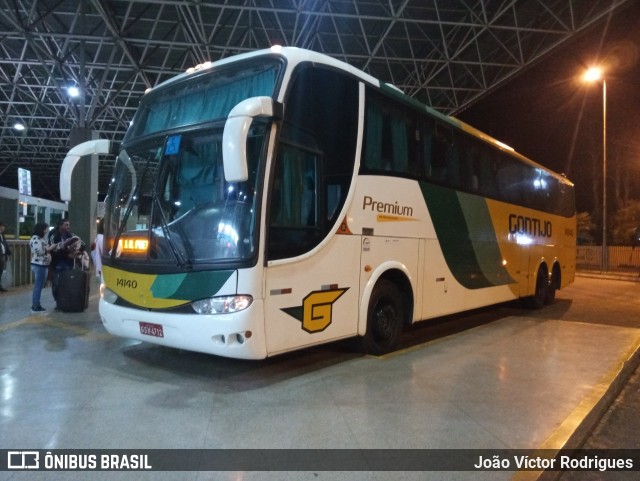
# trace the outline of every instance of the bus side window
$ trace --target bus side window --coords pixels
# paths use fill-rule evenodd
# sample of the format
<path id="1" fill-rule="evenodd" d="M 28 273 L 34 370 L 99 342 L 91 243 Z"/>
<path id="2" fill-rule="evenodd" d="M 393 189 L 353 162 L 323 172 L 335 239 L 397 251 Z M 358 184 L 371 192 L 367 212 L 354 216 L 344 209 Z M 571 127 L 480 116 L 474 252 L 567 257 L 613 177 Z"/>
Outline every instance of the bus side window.
<path id="1" fill-rule="evenodd" d="M 410 119 L 407 125 L 407 134 L 409 141 L 408 169 L 407 172 L 414 177 L 419 178 L 422 172 L 423 157 L 422 154 L 423 152 L 421 142 L 421 133 L 414 118 Z"/>
<path id="2" fill-rule="evenodd" d="M 274 189 L 272 199 L 272 211 L 271 226 L 276 227 L 297 228 L 316 227 L 318 218 L 315 200 L 317 189 L 317 169 L 315 156 L 291 146 L 284 147 L 278 161 L 274 181 Z"/>
<path id="3" fill-rule="evenodd" d="M 574 215 L 576 210 L 575 205 L 575 198 L 573 190 L 573 187 L 563 182 L 559 182 L 558 191 L 558 201 L 557 212 L 558 214 L 566 217 L 570 217 Z"/>
<path id="4" fill-rule="evenodd" d="M 494 198 L 497 196 L 496 174 L 497 164 L 497 152 L 489 148 L 480 149 L 479 173 L 478 171 L 479 179 L 479 187 L 482 194 Z"/>
<path id="5" fill-rule="evenodd" d="M 497 167 L 496 175 L 498 194 L 501 200 L 512 203 L 522 204 L 524 199 L 524 192 L 528 187 L 523 186 L 524 180 L 524 166 L 520 162 L 511 159 L 505 156 L 500 161 Z"/>
<path id="6" fill-rule="evenodd" d="M 418 126 L 417 115 L 406 109 L 395 107 L 385 98 L 370 92 L 367 98 L 367 104 L 365 122 L 365 135 L 363 147 L 363 170 L 373 173 L 418 177 L 422 174 L 422 162 L 423 155 L 421 143 L 422 136 Z"/>
<path id="7" fill-rule="evenodd" d="M 330 233 L 337 222 L 348 195 L 356 158 L 358 102 L 358 83 L 355 79 L 328 68 L 321 68 L 312 64 L 301 64 L 292 75 L 292 82 L 284 103 L 285 107 L 271 184 L 271 196 L 268 208 L 267 260 L 272 260 L 295 257 L 313 249 Z M 379 131 L 384 113 L 373 104 L 366 114 L 373 123 L 368 124 L 365 131 L 368 139 L 380 139 Z M 379 166 L 381 159 L 379 150 L 372 150 L 372 162 Z"/>
<path id="8" fill-rule="evenodd" d="M 403 111 L 393 110 L 391 117 L 391 123 L 390 127 L 391 133 L 391 152 L 392 162 L 391 171 L 403 174 L 408 172 L 409 141 L 408 136 L 407 122 Z"/>
<path id="9" fill-rule="evenodd" d="M 466 163 L 463 170 L 465 182 L 468 189 L 472 192 L 476 192 L 486 196 L 495 198 L 497 196 L 496 177 L 496 170 L 497 158 L 500 154 L 497 150 L 482 143 L 472 138 L 467 138 L 465 144 L 465 159 Z"/>
<path id="10" fill-rule="evenodd" d="M 471 192 L 478 192 L 480 188 L 480 177 L 479 173 L 480 169 L 480 157 L 479 146 L 470 139 L 466 138 L 463 147 L 463 163 L 462 173 L 464 181 L 464 187 Z"/>
<path id="11" fill-rule="evenodd" d="M 424 120 L 420 130 L 422 141 L 422 171 L 421 173 L 423 178 L 432 178 L 432 151 L 433 153 L 432 144 L 434 140 L 434 125 L 430 118 Z"/>
<path id="12" fill-rule="evenodd" d="M 545 172 L 536 168 L 531 170 L 532 176 L 531 184 L 532 186 L 530 202 L 536 209 L 544 210 L 548 212 L 555 212 L 557 203 L 556 204 L 554 197 L 556 180 Z"/>
<path id="13" fill-rule="evenodd" d="M 447 180 L 448 175 L 448 162 L 450 155 L 450 151 L 453 138 L 451 130 L 439 124 L 435 124 L 431 145 L 431 178 L 436 181 L 443 182 Z"/>
<path id="14" fill-rule="evenodd" d="M 364 165 L 367 169 L 376 170 L 380 170 L 384 167 L 383 158 L 383 126 L 384 124 L 382 107 L 374 97 L 367 103 L 366 115 L 365 119 L 366 123 L 365 130 L 364 153 Z"/>
<path id="15" fill-rule="evenodd" d="M 523 197 L 521 201 L 528 205 L 532 206 L 535 209 L 543 209 L 542 202 L 541 184 L 540 171 L 528 165 L 523 167 L 524 177 L 521 190 Z"/>
<path id="16" fill-rule="evenodd" d="M 447 184 L 455 189 L 463 186 L 460 178 L 461 162 L 460 142 L 458 138 L 455 138 L 448 147 L 447 154 Z"/>

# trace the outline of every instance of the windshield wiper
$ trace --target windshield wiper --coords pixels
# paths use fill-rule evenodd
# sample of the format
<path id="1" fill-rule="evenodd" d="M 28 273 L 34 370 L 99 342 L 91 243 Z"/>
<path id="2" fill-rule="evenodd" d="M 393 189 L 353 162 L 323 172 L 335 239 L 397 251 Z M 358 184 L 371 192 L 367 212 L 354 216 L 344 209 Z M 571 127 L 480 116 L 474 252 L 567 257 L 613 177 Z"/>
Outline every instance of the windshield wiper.
<path id="1" fill-rule="evenodd" d="M 161 228 L 165 238 L 168 243 L 172 253 L 179 267 L 184 267 L 187 263 L 183 258 L 180 252 L 176 246 L 172 238 L 166 217 L 158 196 L 155 189 L 152 193 L 152 199 L 155 210 L 156 208 L 159 212 L 161 224 Z"/>

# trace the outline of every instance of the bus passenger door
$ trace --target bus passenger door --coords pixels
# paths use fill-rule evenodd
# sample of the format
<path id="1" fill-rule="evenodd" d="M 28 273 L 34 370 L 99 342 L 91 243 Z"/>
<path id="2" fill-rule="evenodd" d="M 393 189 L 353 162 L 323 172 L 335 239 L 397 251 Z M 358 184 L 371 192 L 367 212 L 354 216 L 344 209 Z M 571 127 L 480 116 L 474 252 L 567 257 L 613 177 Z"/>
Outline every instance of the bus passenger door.
<path id="1" fill-rule="evenodd" d="M 294 144 L 282 144 L 273 170 L 266 241 L 265 327 L 268 355 L 356 335 L 357 331 L 360 253 L 360 236 L 333 234 L 340 211 L 345 201 L 350 178 L 343 176 L 328 176 L 323 168 L 323 158 L 308 139 Z"/>
<path id="2" fill-rule="evenodd" d="M 265 286 L 265 328 L 268 354 L 272 354 L 355 335 L 357 331 L 360 252 L 360 236 L 335 234 L 345 212 L 344 208 L 354 174 L 364 88 L 354 78 L 335 69 L 303 62 L 292 72 L 290 85 L 283 102 L 285 106 L 272 162 L 268 168 L 269 184 L 265 222 L 266 281 Z"/>

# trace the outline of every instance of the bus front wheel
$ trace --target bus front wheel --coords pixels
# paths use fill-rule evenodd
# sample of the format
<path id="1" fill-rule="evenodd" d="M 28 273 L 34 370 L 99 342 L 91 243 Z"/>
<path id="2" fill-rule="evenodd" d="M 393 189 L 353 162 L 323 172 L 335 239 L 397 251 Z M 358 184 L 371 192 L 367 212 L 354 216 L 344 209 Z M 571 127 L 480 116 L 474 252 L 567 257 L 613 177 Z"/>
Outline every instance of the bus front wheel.
<path id="1" fill-rule="evenodd" d="M 367 317 L 367 330 L 361 341 L 363 351 L 370 354 L 379 355 L 387 353 L 395 349 L 399 341 L 403 329 L 404 311 L 402 296 L 396 285 L 388 280 L 381 279 L 375 285 L 370 298 Z"/>

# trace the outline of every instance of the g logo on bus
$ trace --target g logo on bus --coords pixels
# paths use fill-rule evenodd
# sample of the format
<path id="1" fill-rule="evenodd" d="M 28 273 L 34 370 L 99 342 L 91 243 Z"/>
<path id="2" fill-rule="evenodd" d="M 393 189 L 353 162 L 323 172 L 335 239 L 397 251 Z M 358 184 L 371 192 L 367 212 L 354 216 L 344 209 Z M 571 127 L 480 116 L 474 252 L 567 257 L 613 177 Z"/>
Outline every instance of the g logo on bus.
<path id="1" fill-rule="evenodd" d="M 313 291 L 304 298 L 302 306 L 297 306 L 283 309 L 281 310 L 293 317 L 302 323 L 302 329 L 310 333 L 320 332 L 326 329 L 332 323 L 332 310 L 333 304 L 350 288 L 342 288 L 340 289 Z"/>

